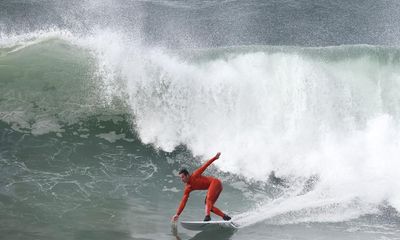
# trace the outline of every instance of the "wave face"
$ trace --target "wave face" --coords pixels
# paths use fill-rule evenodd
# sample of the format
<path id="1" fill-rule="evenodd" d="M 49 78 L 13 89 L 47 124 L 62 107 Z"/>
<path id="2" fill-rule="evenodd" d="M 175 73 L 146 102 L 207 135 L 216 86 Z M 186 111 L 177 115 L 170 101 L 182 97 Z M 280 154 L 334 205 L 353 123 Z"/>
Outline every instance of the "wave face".
<path id="1" fill-rule="evenodd" d="M 2 100 L 0 104 L 0 119 L 16 130 L 39 136 L 54 132 L 60 137 L 68 133 L 68 127 L 96 118 L 129 116 L 126 125 L 133 121 L 133 130 L 143 144 L 148 144 L 169 153 L 183 144 L 196 156 L 206 156 L 217 151 L 223 152 L 223 159 L 214 164 L 223 172 L 247 179 L 268 183 L 271 172 L 284 179 L 290 187 L 272 201 L 269 196 L 253 211 L 246 212 L 238 216 L 243 225 L 251 224 L 284 214 L 309 209 L 314 210 L 287 222 L 318 221 L 340 221 L 378 212 L 383 205 L 400 210 L 400 195 L 396 190 L 400 186 L 398 157 L 400 153 L 399 117 L 400 111 L 400 51 L 396 48 L 365 46 L 353 46 L 313 48 L 257 46 L 191 50 L 169 50 L 126 43 L 127 39 L 116 33 L 105 32 L 83 38 L 68 32 L 56 31 L 45 33 L 12 37 L 20 40 L 13 45 L 4 39 L 1 58 Z M 95 135 L 109 140 L 124 138 L 115 133 Z"/>
<path id="2" fill-rule="evenodd" d="M 28 129 L 34 134 L 43 134 L 60 130 L 65 123 L 72 124 L 78 122 L 80 119 L 98 114 L 119 114 L 122 107 L 106 108 L 106 102 L 111 103 L 111 99 L 105 99 L 105 86 L 96 68 L 96 61 L 88 50 L 73 44 L 69 33 L 59 31 L 57 32 L 41 32 L 18 36 L 13 36 L 4 40 L 0 52 L 0 71 L 1 87 L 0 116 L 1 120 L 12 125 L 14 129 Z"/>

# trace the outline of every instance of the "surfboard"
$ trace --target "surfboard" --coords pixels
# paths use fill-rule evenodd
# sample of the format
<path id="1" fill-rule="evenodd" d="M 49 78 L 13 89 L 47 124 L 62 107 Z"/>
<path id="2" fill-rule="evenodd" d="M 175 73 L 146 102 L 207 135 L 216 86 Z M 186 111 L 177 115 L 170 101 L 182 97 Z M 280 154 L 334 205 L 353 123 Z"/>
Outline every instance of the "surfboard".
<path id="1" fill-rule="evenodd" d="M 229 221 L 181 221 L 181 226 L 189 230 L 198 231 L 212 230 L 225 229 L 237 229 L 238 225 L 233 222 L 231 220 Z"/>

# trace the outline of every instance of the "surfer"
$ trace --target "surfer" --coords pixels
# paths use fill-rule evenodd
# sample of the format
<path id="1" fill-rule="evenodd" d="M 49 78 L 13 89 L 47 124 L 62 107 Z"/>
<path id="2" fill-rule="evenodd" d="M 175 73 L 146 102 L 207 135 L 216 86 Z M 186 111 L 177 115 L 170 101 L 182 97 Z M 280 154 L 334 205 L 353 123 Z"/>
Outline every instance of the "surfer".
<path id="1" fill-rule="evenodd" d="M 214 205 L 223 189 L 222 184 L 220 180 L 216 178 L 208 176 L 203 176 L 202 174 L 210 164 L 211 164 L 220 157 L 221 153 L 218 152 L 214 157 L 209 160 L 203 165 L 191 174 L 190 175 L 187 169 L 182 169 L 179 171 L 179 175 L 182 181 L 185 185 L 184 194 L 181 201 L 176 213 L 172 218 L 173 221 L 177 221 L 184 208 L 189 197 L 190 192 L 194 190 L 208 190 L 205 200 L 205 216 L 204 221 L 211 221 L 210 212 L 212 212 L 221 217 L 225 220 L 228 221 L 232 218 L 225 214 L 221 210 L 214 206 Z"/>

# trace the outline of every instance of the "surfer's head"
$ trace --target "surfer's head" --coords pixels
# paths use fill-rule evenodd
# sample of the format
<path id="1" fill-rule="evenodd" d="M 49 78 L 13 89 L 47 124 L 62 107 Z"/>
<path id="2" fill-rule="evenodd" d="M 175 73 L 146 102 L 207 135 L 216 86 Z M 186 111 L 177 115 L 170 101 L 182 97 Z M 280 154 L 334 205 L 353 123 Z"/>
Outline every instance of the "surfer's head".
<path id="1" fill-rule="evenodd" d="M 189 173 L 187 169 L 184 168 L 179 171 L 179 175 L 182 181 L 182 182 L 187 183 L 189 179 Z"/>

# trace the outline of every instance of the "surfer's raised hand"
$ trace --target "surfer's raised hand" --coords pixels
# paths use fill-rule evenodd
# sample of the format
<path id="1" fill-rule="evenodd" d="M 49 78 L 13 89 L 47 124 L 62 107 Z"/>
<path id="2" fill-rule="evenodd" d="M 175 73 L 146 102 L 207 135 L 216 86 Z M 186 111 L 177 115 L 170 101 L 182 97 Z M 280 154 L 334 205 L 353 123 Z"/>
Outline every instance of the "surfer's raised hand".
<path id="1" fill-rule="evenodd" d="M 178 220 L 179 216 L 180 215 L 175 214 L 172 218 L 171 221 L 176 222 Z"/>
<path id="2" fill-rule="evenodd" d="M 214 157 L 215 161 L 217 158 L 218 160 L 221 154 L 219 151 Z"/>

